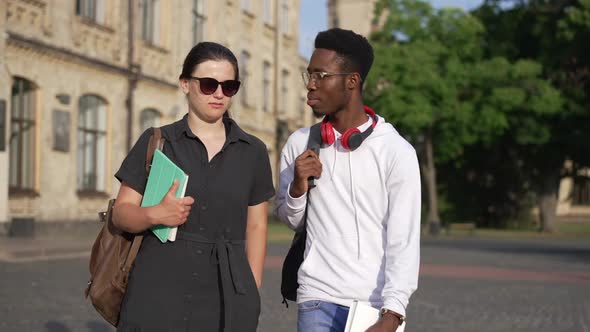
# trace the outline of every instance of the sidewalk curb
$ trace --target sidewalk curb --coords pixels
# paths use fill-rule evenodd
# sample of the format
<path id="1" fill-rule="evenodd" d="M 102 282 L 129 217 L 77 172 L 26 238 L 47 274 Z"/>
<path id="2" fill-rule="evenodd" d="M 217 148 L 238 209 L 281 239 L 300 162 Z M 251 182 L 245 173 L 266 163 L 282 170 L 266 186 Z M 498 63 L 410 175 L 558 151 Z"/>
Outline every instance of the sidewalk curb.
<path id="1" fill-rule="evenodd" d="M 0 262 L 15 263 L 25 263 L 29 262 L 53 260 L 89 257 L 91 249 L 91 244 L 83 243 L 78 243 L 74 244 L 61 246 L 35 246 L 33 245 L 21 248 L 7 247 L 0 247 Z"/>

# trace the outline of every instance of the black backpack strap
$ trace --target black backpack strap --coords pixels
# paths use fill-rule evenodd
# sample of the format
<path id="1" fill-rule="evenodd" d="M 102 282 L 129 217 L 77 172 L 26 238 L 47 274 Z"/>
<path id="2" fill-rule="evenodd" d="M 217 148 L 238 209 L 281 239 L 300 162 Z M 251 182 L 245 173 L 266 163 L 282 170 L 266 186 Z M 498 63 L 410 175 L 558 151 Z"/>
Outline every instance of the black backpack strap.
<path id="1" fill-rule="evenodd" d="M 310 131 L 306 150 L 312 149 L 319 157 L 321 144 L 322 143 L 321 134 L 321 123 L 318 123 L 310 127 Z M 308 190 L 315 187 L 314 178 L 309 176 L 308 181 Z"/>
<path id="2" fill-rule="evenodd" d="M 308 181 L 308 187 L 306 204 L 301 227 L 296 230 L 290 249 L 283 263 L 281 283 L 281 293 L 283 297 L 283 302 L 288 309 L 288 304 L 287 300 L 296 301 L 296 292 L 298 287 L 297 276 L 299 268 L 303 261 L 307 234 L 306 229 L 307 217 L 307 213 L 310 200 L 310 191 L 314 186 L 312 177 Z M 322 141 L 321 136 L 321 122 L 311 126 L 307 145 L 307 149 L 311 149 L 319 156 Z"/>
<path id="3" fill-rule="evenodd" d="M 312 149 L 318 148 L 318 151 L 314 151 L 319 155 L 319 146 L 320 148 L 322 144 L 321 131 L 321 122 L 317 123 L 310 127 L 310 132 L 307 145 L 307 149 Z"/>

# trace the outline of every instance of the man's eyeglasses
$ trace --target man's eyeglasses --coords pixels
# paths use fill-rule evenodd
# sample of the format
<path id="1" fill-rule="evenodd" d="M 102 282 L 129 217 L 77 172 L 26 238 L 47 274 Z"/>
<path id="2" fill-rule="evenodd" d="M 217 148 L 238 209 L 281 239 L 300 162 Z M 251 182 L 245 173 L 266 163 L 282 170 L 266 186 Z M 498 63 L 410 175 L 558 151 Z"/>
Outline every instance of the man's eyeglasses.
<path id="1" fill-rule="evenodd" d="M 340 73 L 318 72 L 314 72 L 310 73 L 305 71 L 306 72 L 302 72 L 302 75 L 303 81 L 306 87 L 309 85 L 310 81 L 313 81 L 317 88 L 318 87 L 319 87 L 321 81 L 326 77 L 340 75 L 346 75 L 353 74 L 352 72 L 344 73 Z"/>
<path id="2" fill-rule="evenodd" d="M 191 76 L 190 79 L 197 80 L 199 81 L 199 87 L 201 92 L 206 95 L 210 95 L 214 93 L 217 89 L 219 85 L 221 85 L 223 94 L 227 97 L 232 97 L 238 92 L 241 82 L 237 80 L 228 80 L 220 82 L 215 79 L 207 77 L 202 78 L 198 77 Z"/>

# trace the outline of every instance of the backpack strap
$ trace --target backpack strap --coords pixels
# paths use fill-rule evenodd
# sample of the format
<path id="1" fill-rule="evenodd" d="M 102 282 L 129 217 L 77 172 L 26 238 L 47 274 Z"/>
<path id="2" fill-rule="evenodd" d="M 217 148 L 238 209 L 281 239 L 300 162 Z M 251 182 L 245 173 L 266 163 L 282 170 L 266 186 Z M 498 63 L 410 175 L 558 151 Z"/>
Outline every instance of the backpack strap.
<path id="1" fill-rule="evenodd" d="M 153 157 L 156 149 L 162 151 L 165 140 L 162 136 L 160 127 L 154 127 L 152 135 L 149 140 L 147 149 L 146 154 L 146 161 L 145 165 L 146 173 L 149 174 Z M 134 262 L 139 250 L 142 242 L 143 236 L 142 234 L 138 234 L 134 236 L 132 245 L 129 251 L 122 268 L 122 272 L 126 272 L 130 270 L 133 263 Z"/>
<path id="2" fill-rule="evenodd" d="M 321 123 L 317 123 L 310 127 L 310 131 L 306 150 L 310 149 L 314 151 L 319 157 L 321 144 L 322 143 L 321 134 Z M 308 181 L 308 189 L 315 188 L 314 178 L 309 176 Z"/>
<path id="3" fill-rule="evenodd" d="M 310 127 L 310 132 L 307 145 L 307 149 L 312 149 L 312 150 L 317 147 L 318 151 L 313 150 L 319 155 L 319 146 L 320 148 L 322 144 L 321 133 L 321 122 L 315 124 Z"/>
<path id="4" fill-rule="evenodd" d="M 148 175 L 151 167 L 151 162 L 156 149 L 163 151 L 163 147 L 165 140 L 162 136 L 160 127 L 153 127 L 153 133 L 149 140 L 147 149 L 146 154 L 146 162 L 145 166 L 146 172 Z"/>
<path id="5" fill-rule="evenodd" d="M 302 224 L 295 232 L 291 246 L 283 264 L 281 284 L 281 293 L 283 297 L 283 302 L 288 309 L 288 300 L 296 301 L 296 289 L 298 288 L 297 277 L 296 275 L 303 261 L 303 257 L 305 249 L 307 234 L 306 228 L 309 202 L 311 195 L 311 189 L 315 187 L 314 178 L 310 177 L 308 180 L 307 198 L 304 213 L 302 220 Z M 311 126 L 306 149 L 312 149 L 319 157 L 322 140 L 321 137 L 321 122 Z M 295 273 L 294 279 L 284 275 L 287 273 Z"/>

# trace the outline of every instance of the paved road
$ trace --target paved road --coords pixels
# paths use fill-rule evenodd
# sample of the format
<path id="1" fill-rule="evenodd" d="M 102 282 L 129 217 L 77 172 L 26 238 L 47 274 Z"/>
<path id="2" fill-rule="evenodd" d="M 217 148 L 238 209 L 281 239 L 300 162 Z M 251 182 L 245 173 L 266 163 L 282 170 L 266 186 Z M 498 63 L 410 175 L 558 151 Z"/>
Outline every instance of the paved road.
<path id="1" fill-rule="evenodd" d="M 546 240 L 521 242 L 472 238 L 454 239 L 423 240 L 420 288 L 412 298 L 408 313 L 408 332 L 425 331 L 481 332 L 512 331 L 557 332 L 590 332 L 590 243 L 559 242 Z M 54 260 L 29 261 L 17 263 L 0 262 L 0 331 L 13 332 L 31 331 L 50 332 L 109 332 L 114 330 L 102 321 L 82 295 L 87 277 L 87 258 L 70 258 Z M 284 245 L 271 245 L 261 293 L 263 307 L 258 331 L 269 332 L 295 331 L 296 311 L 292 305 L 287 309 L 283 306 L 279 295 L 280 269 L 280 257 L 288 250 Z"/>

